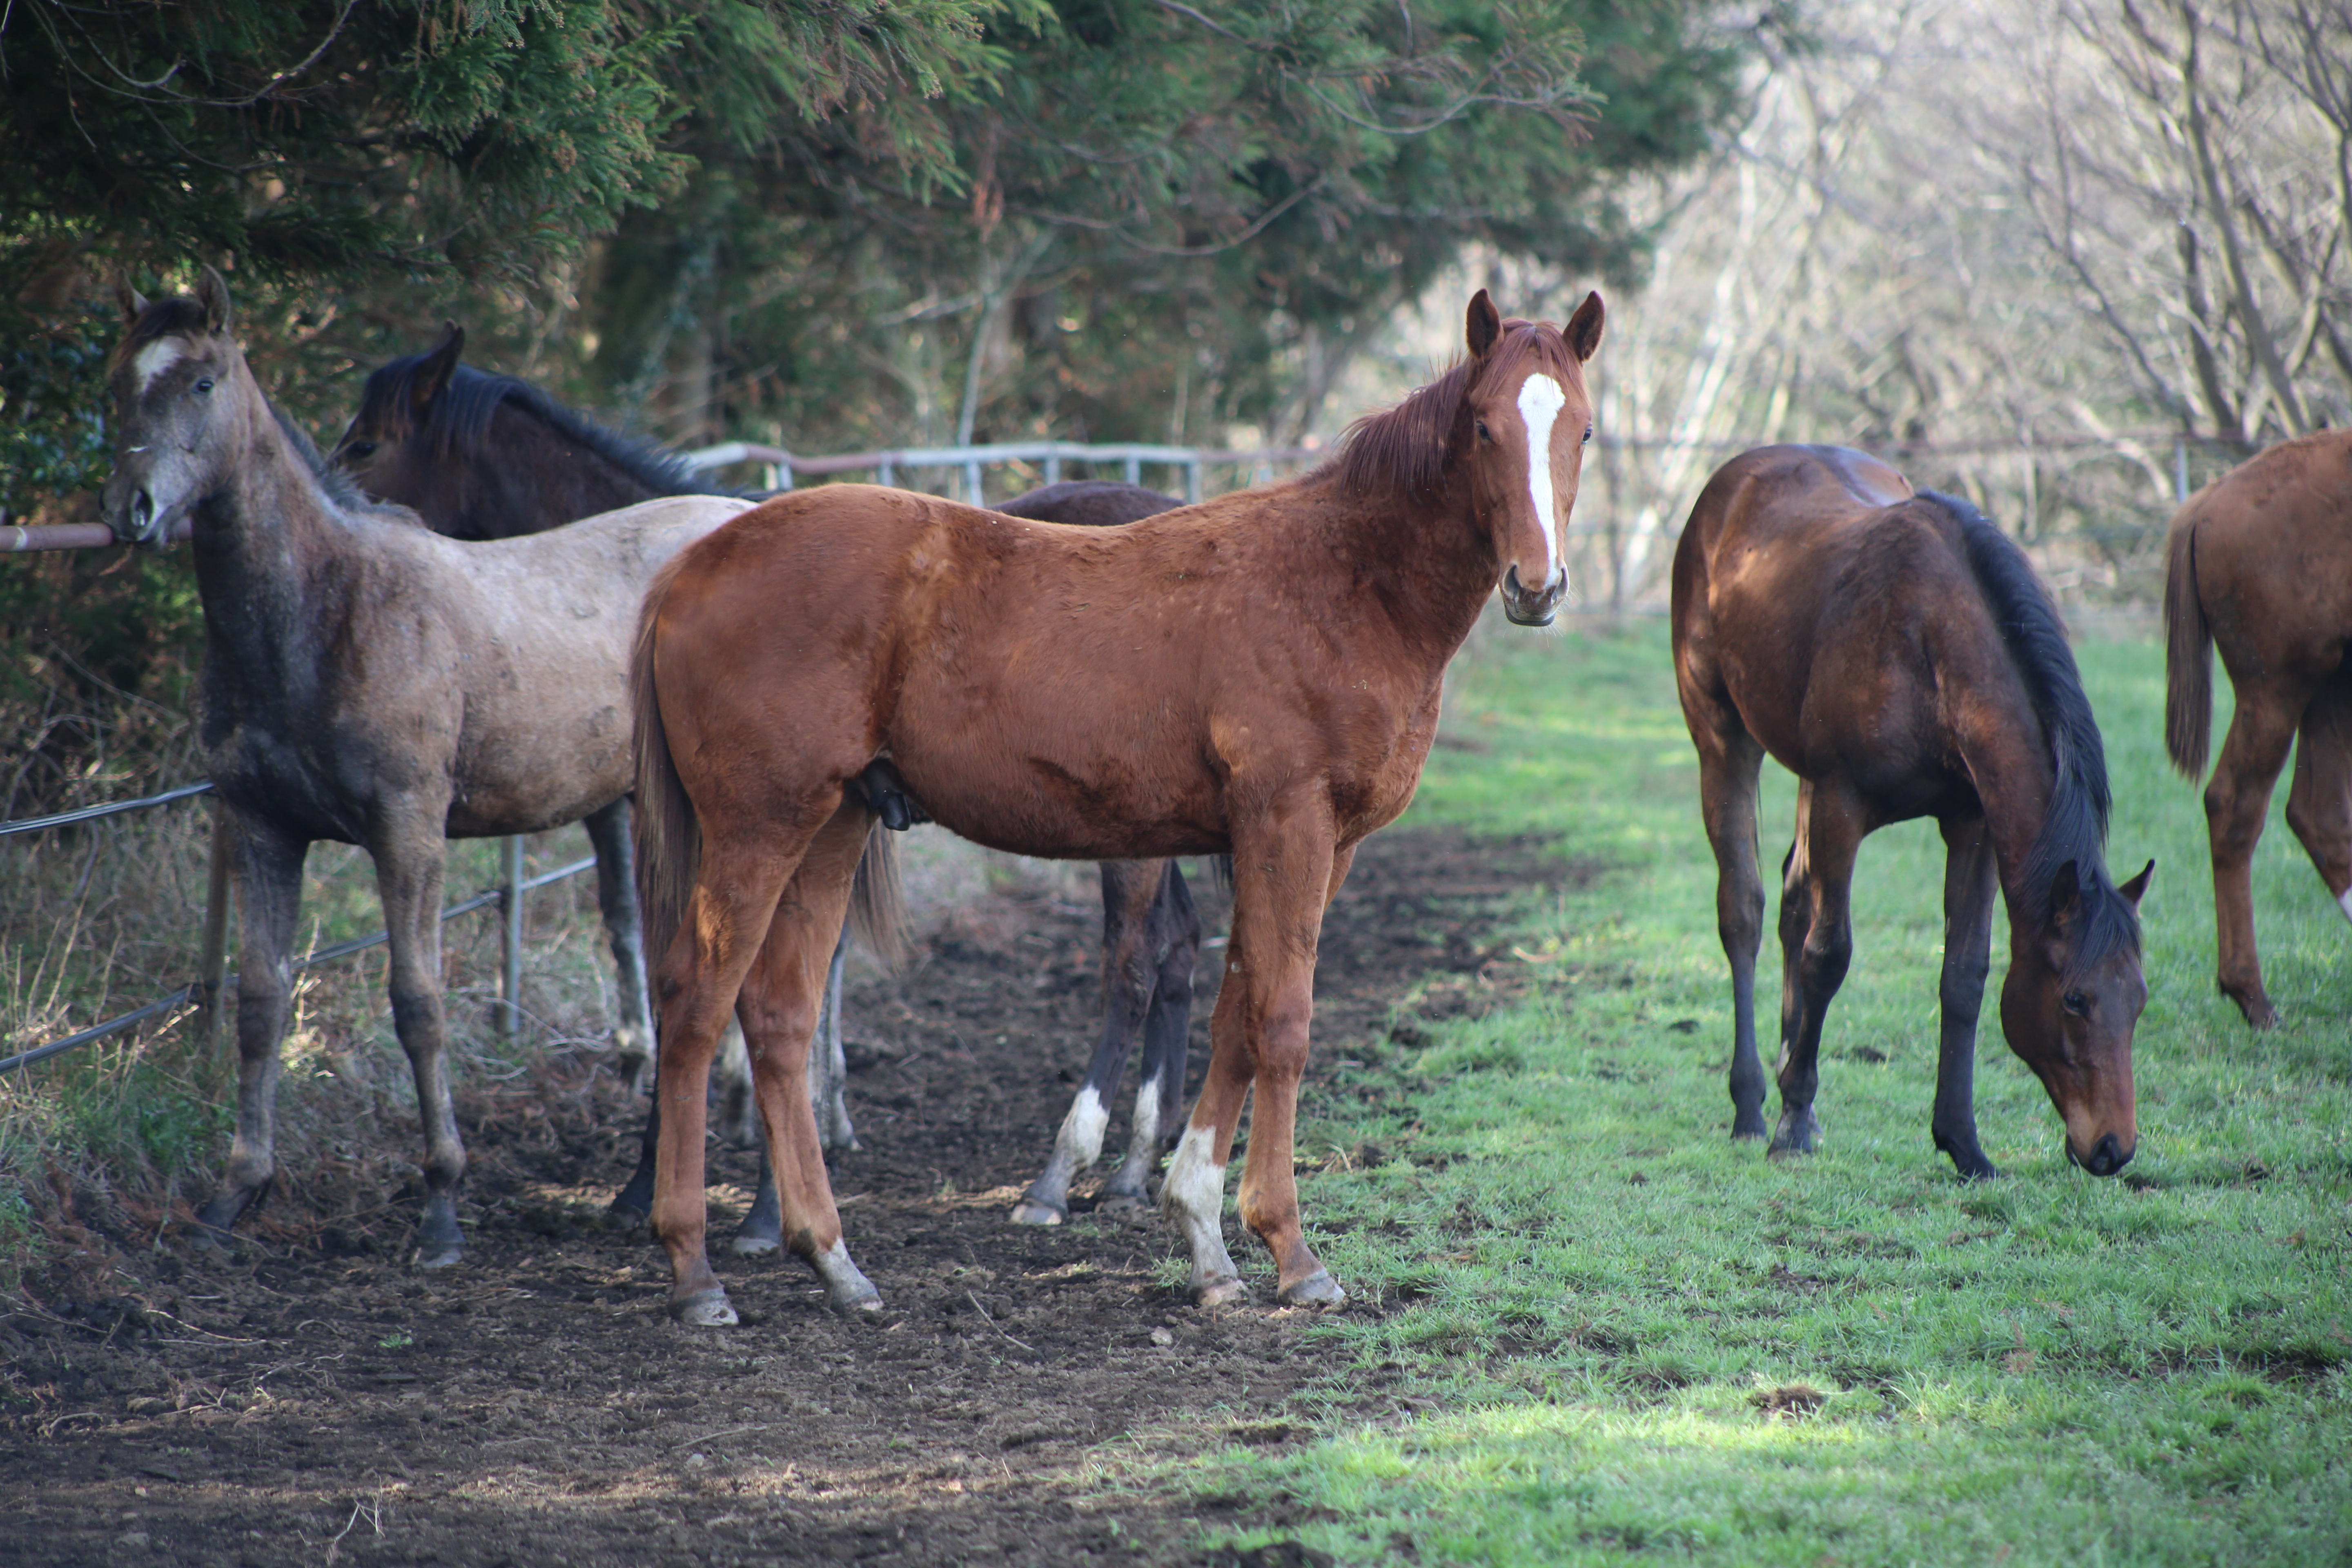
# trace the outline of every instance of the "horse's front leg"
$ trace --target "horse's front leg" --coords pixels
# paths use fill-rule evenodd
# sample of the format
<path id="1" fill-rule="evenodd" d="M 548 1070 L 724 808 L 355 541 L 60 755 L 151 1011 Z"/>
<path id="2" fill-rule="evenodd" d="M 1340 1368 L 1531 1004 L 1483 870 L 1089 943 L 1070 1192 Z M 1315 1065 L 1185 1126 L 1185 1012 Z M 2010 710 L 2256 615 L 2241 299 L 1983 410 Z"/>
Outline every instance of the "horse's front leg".
<path id="1" fill-rule="evenodd" d="M 234 870 L 241 915 L 236 1036 L 239 1057 L 237 1120 L 226 1178 L 218 1193 L 197 1212 L 201 1237 L 222 1241 L 245 1211 L 265 1195 L 274 1178 L 274 1103 L 279 1071 L 278 1047 L 288 1021 L 292 984 L 292 950 L 309 840 L 282 832 L 266 821 L 233 811 Z"/>
<path id="2" fill-rule="evenodd" d="M 1856 851 L 1864 829 L 1858 806 L 1844 792 L 1808 783 L 1800 791 L 1798 837 L 1785 877 L 1781 929 L 1788 988 L 1783 1005 L 1783 1053 L 1777 1075 L 1783 1111 L 1768 1152 L 1774 1154 L 1813 1152 L 1822 1131 L 1814 1109 L 1818 1080 L 1818 1052 L 1827 1009 L 1843 983 L 1851 957 L 1850 883 Z"/>
<path id="3" fill-rule="evenodd" d="M 590 814 L 583 820 L 596 858 L 598 900 L 616 971 L 616 1010 L 619 1020 L 613 1034 L 615 1064 L 633 1095 L 645 1091 L 656 1046 L 647 988 L 642 924 L 635 879 L 628 800 L 625 795 Z"/>
<path id="4" fill-rule="evenodd" d="M 1185 1233 L 1192 1251 L 1192 1294 L 1204 1306 L 1239 1300 L 1246 1293 L 1222 1238 L 1223 1182 L 1244 1098 L 1255 1089 L 1253 1131 L 1239 1193 L 1240 1215 L 1271 1249 L 1277 1263 L 1277 1299 L 1285 1304 L 1337 1306 L 1345 1297 L 1303 1237 L 1293 1170 L 1297 1092 L 1307 1055 L 1314 967 L 1322 910 L 1347 868 L 1336 853 L 1328 816 L 1307 809 L 1280 814 L 1235 832 L 1234 910 L 1224 984 L 1212 1021 L 1213 1052 L 1208 1076 L 1163 1184 L 1162 1207 Z"/>
<path id="5" fill-rule="evenodd" d="M 416 1267 L 429 1269 L 449 1267 L 461 1259 L 464 1245 L 454 1202 L 467 1163 L 456 1122 L 447 1073 L 440 931 L 445 868 L 446 799 L 404 802 L 383 812 L 370 837 L 389 940 L 390 998 L 396 1033 L 412 1068 L 425 1140 L 425 1202 L 417 1230 Z"/>
<path id="6" fill-rule="evenodd" d="M 1192 1014 L 1192 987 L 1202 933 L 1198 912 L 1176 862 L 1170 859 L 1151 919 L 1162 949 L 1150 1007 L 1145 1016 L 1143 1053 L 1128 1158 L 1103 1191 L 1107 1205 L 1141 1205 L 1148 1197 L 1147 1183 L 1163 1149 L 1180 1128 Z"/>
<path id="7" fill-rule="evenodd" d="M 1946 921 L 1945 953 L 1939 989 L 1940 1026 L 1937 1081 L 1931 1125 L 1935 1146 L 1950 1157 L 1963 1180 L 1991 1179 L 2000 1173 L 1980 1148 L 1973 1106 L 1973 1079 L 1978 1024 L 1989 971 L 1993 908 L 1999 888 L 1994 846 L 1983 816 L 1944 819 L 1939 825 L 1948 850 L 1944 900 Z"/>
<path id="8" fill-rule="evenodd" d="M 1130 1046 L 1150 1007 L 1156 977 L 1150 917 L 1168 861 L 1104 861 L 1098 865 L 1104 909 L 1102 963 L 1103 1024 L 1084 1079 L 1061 1125 L 1048 1163 L 1010 1214 L 1013 1224 L 1059 1225 L 1068 1217 L 1068 1193 L 1075 1177 L 1091 1167 L 1101 1153 L 1111 1100 L 1116 1097 Z"/>

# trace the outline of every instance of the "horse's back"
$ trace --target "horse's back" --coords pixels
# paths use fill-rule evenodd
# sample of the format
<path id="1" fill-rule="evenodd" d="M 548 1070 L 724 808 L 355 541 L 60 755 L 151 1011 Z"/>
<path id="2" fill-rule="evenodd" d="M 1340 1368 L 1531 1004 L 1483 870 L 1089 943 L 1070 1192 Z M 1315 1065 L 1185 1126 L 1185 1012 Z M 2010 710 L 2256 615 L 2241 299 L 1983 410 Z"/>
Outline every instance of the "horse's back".
<path id="1" fill-rule="evenodd" d="M 1857 776 L 1911 810 L 1920 761 L 1946 750 L 1947 708 L 1940 692 L 1955 682 L 2017 683 L 1961 540 L 1961 520 L 1935 500 L 1917 498 L 1899 472 L 1866 456 L 1831 447 L 1778 447 L 1741 455 L 1721 468 L 1704 491 L 1677 551 L 1674 639 L 1686 705 L 1728 704 L 1755 741 L 1801 777 Z"/>
<path id="2" fill-rule="evenodd" d="M 2193 535 L 2192 548 L 2174 551 L 2179 571 L 2194 570 L 2194 593 L 2234 680 L 2269 669 L 2320 676 L 2342 664 L 2352 632 L 2352 431 L 2327 431 L 2277 444 L 2222 476 L 2185 504 L 2173 525 L 2174 541 Z"/>

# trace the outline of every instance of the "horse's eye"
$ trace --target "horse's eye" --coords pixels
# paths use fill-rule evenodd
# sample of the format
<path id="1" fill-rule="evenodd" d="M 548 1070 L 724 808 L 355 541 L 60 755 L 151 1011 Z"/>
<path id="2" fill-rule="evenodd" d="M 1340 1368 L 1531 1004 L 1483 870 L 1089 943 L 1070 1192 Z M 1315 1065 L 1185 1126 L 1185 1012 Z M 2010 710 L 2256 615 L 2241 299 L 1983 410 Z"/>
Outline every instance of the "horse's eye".
<path id="1" fill-rule="evenodd" d="M 2080 991 L 2070 991 L 2062 997 L 2062 1005 L 2066 1012 L 2076 1016 L 2086 1016 L 2090 1006 L 2089 999 Z"/>
<path id="2" fill-rule="evenodd" d="M 355 441 L 346 445 L 343 450 L 347 457 L 356 459 L 363 459 L 371 456 L 377 448 L 377 443 L 371 441 Z"/>
<path id="3" fill-rule="evenodd" d="M 1492 437 L 1483 419 L 1475 421 L 1475 433 L 1478 439 L 1485 442 L 1492 443 Z"/>
<path id="4" fill-rule="evenodd" d="M 1591 425 L 1588 424 L 1584 430 L 1581 439 L 1584 444 L 1589 444 L 1592 438 L 1593 431 Z"/>
<path id="5" fill-rule="evenodd" d="M 214 389 L 215 382 L 213 378 L 205 377 L 197 380 L 194 384 L 194 390 L 200 395 L 208 395 Z"/>

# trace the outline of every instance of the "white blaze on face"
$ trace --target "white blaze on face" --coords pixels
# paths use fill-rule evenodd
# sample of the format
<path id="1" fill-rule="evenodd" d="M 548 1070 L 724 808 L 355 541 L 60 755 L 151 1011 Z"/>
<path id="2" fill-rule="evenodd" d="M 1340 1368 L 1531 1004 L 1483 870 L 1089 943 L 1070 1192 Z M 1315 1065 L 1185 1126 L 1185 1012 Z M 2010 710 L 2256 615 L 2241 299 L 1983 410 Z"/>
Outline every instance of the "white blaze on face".
<path id="1" fill-rule="evenodd" d="M 178 338 L 163 338 L 143 347 L 132 363 L 138 392 L 143 395 L 155 379 L 185 355 L 186 345 Z"/>
<path id="2" fill-rule="evenodd" d="M 2339 906 L 2343 910 L 2347 920 L 2352 920 L 2352 889 L 2348 889 L 2339 900 Z"/>
<path id="3" fill-rule="evenodd" d="M 1517 403 L 1527 430 L 1530 499 L 1543 543 L 1543 572 L 1538 582 L 1526 586 L 1537 592 L 1549 584 L 1557 574 L 1555 552 L 1555 499 L 1550 448 L 1554 422 L 1567 400 L 1561 384 L 1549 374 L 1530 374 L 1523 384 Z"/>

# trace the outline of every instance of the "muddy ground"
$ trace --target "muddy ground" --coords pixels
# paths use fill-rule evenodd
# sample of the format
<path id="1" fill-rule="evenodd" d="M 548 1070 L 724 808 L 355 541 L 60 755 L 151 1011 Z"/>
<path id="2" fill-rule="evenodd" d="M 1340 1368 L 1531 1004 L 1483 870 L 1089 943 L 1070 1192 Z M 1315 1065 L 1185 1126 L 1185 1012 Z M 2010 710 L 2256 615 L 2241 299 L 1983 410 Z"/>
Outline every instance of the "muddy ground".
<path id="1" fill-rule="evenodd" d="M 614 1085 L 519 1108 L 514 1094 L 469 1097 L 468 1257 L 444 1274 L 406 1268 L 407 1203 L 320 1223 L 268 1216 L 236 1258 L 196 1253 L 176 1236 L 110 1238 L 138 1255 L 140 1290 L 81 1302 L 50 1286 L 0 1314 L 0 1561 L 15 1563 L 457 1563 L 1235 1562 L 1197 1547 L 1202 1531 L 1290 1523 L 1283 1499 L 1186 1497 L 1123 1484 L 1140 1461 L 1307 1436 L 1288 1416 L 1290 1396 L 1328 1372 L 1300 1315 L 1260 1305 L 1203 1313 L 1182 1300 L 1177 1245 L 1153 1216 L 1097 1213 L 1084 1184 L 1066 1227 L 1012 1227 L 1004 1214 L 1042 1162 L 1082 1068 L 1099 1005 L 1092 902 L 996 897 L 957 914 L 910 975 L 856 987 L 848 1000 L 852 1102 L 864 1146 L 834 1165 L 852 1250 L 886 1298 L 878 1322 L 836 1320 L 798 1261 L 719 1259 L 743 1327 L 688 1331 L 666 1319 L 667 1264 L 646 1237 L 604 1232 L 600 1211 L 630 1162 L 633 1109 Z M 1372 839 L 1325 925 L 1309 1095 L 1347 1092 L 1345 1066 L 1426 1043 L 1410 1019 L 1488 1005 L 1520 982 L 1493 931 L 1508 899 L 1571 874 L 1528 845 L 1412 830 Z M 749 1199 L 751 1156 L 714 1153 L 714 1242 Z M 1199 1081 L 1221 949 L 1209 952 L 1197 985 L 1190 1089 Z M 1227 1233 L 1264 1300 L 1271 1265 L 1230 1215 Z M 1373 1385 L 1355 1391 L 1368 1416 L 1394 1402 Z M 1123 1106 L 1107 1142 L 1106 1176 L 1126 1138 Z M 1223 900 L 1201 886 L 1204 916 L 1222 932 Z M 1248 1562 L 1307 1562 L 1294 1548 Z"/>

